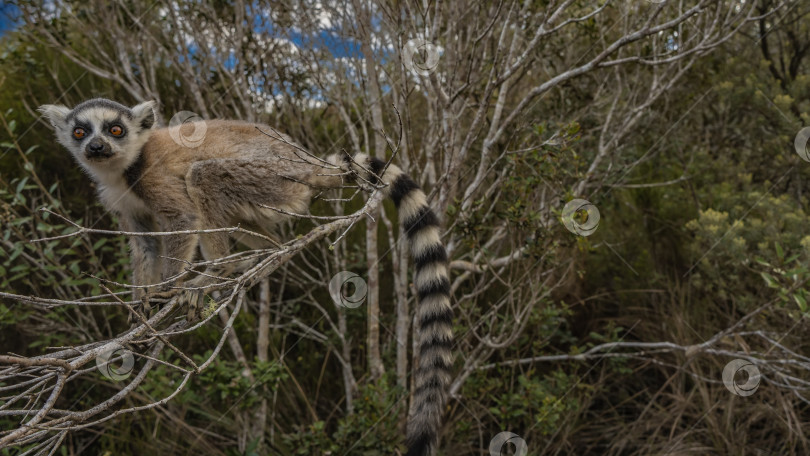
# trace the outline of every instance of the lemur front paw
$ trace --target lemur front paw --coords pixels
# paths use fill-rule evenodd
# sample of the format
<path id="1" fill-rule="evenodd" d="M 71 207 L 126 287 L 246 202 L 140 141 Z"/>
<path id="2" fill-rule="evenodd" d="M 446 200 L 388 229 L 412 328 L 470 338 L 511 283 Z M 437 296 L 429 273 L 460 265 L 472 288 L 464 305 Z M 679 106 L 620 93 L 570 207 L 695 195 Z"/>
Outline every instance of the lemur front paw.
<path id="1" fill-rule="evenodd" d="M 187 319 L 189 322 L 199 320 L 203 315 L 203 311 L 205 307 L 205 295 L 204 291 L 199 289 L 177 288 L 170 288 L 166 286 L 159 291 L 151 291 L 144 294 L 140 299 L 141 303 L 135 306 L 133 310 L 141 315 L 139 319 L 134 312 L 130 313 L 128 321 L 131 325 L 143 323 L 140 318 L 147 319 L 154 315 L 154 311 L 162 304 L 166 303 L 176 296 L 178 307 L 188 306 L 187 311 Z"/>
<path id="2" fill-rule="evenodd" d="M 142 323 L 141 317 L 146 320 L 147 320 L 154 315 L 154 310 L 159 307 L 159 304 L 165 303 L 181 290 L 164 289 L 161 291 L 151 291 L 144 294 L 140 299 L 140 304 L 133 307 L 134 312 L 129 315 L 128 321 L 130 325 Z M 136 313 L 140 314 L 141 318 L 138 318 L 135 314 Z M 154 309 L 153 304 L 157 304 Z"/>
<path id="3" fill-rule="evenodd" d="M 202 313 L 204 308 L 205 294 L 202 290 L 184 290 L 180 300 L 181 305 L 186 304 L 188 305 L 187 314 L 187 322 L 193 322 L 202 318 Z"/>

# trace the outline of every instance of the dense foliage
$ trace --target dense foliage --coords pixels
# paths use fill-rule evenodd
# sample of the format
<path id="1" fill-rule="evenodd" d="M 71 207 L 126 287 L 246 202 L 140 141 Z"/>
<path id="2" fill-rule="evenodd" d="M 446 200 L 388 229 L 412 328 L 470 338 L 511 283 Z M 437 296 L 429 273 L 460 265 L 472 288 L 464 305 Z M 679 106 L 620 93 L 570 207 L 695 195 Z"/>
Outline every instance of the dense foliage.
<path id="1" fill-rule="evenodd" d="M 503 430 L 525 438 L 531 454 L 810 454 L 810 396 L 770 370 L 754 396 L 734 396 L 723 386 L 721 372 L 736 353 L 770 354 L 776 345 L 754 333 L 766 334 L 796 356 L 772 363 L 798 363 L 807 379 L 810 345 L 806 339 L 810 272 L 810 165 L 793 148 L 796 135 L 810 120 L 810 8 L 801 2 L 788 5 L 764 24 L 750 23 L 696 63 L 649 107 L 605 161 L 591 169 L 610 110 L 635 103 L 636 88 L 651 84 L 661 67 L 634 64 L 589 72 L 544 94 L 514 127 L 514 134 L 494 145 L 501 157 L 492 161 L 494 189 L 465 202 L 461 196 L 470 181 L 460 177 L 444 212 L 444 224 L 460 261 L 479 253 L 490 260 L 518 251 L 515 261 L 495 275 L 454 269 L 454 277 L 469 275 L 455 290 L 459 372 L 479 337 L 489 343 L 486 364 L 470 370 L 449 406 L 441 444 L 445 455 L 488 454 L 489 440 Z M 401 450 L 408 391 L 395 376 L 396 344 L 390 333 L 397 323 L 394 280 L 399 260 L 380 261 L 380 319 L 384 375 L 374 375 L 367 361 L 366 312 L 346 312 L 346 333 L 340 336 L 308 300 L 331 304 L 322 270 L 331 254 L 325 241 L 271 276 L 272 321 L 268 361 L 255 357 L 260 289 L 252 289 L 235 325 L 247 364 L 227 350 L 168 404 L 69 433 L 57 454 L 393 454 Z M 58 100 L 69 105 L 97 95 L 132 103 L 138 97 L 120 83 L 86 70 L 26 20 L 0 40 L 0 292 L 72 301 L 104 293 L 101 284 L 128 282 L 127 240 L 120 236 L 86 235 L 41 243 L 29 240 L 73 232 L 75 228 L 58 214 L 82 226 L 114 229 L 116 220 L 96 202 L 93 186 L 59 145 L 34 108 Z M 103 306 L 41 306 L 0 298 L 0 354 L 39 355 L 51 350 L 111 338 L 127 327 L 125 310 Z M 333 82 L 308 77 L 306 66 L 274 66 L 285 107 L 250 114 L 278 126 L 314 151 L 353 147 L 345 133 L 347 118 L 361 126 L 361 112 L 341 112 L 323 87 Z M 543 62 L 515 79 L 514 86 L 528 88 L 542 81 L 549 69 L 565 67 L 613 32 L 610 25 L 623 17 L 618 6 L 604 17 L 580 22 L 543 45 L 566 54 L 536 49 Z M 201 69 L 192 88 L 178 65 L 163 61 L 152 76 L 165 118 L 191 104 L 199 91 L 210 105 L 230 92 L 215 67 Z M 75 28 L 104 28 L 87 15 L 103 6 L 75 6 L 75 14 L 56 15 L 44 26 L 89 62 L 104 60 Z M 60 399 L 57 409 L 87 408 L 123 387 L 92 371 Z M 595 234 L 575 236 L 559 221 L 562 204 L 573 198 L 585 198 L 597 207 L 602 218 Z M 424 148 L 418 133 L 441 128 L 420 95 L 413 95 L 408 113 L 385 112 L 396 137 L 397 115 L 403 115 L 415 149 Z M 122 406 L 130 407 L 168 396 L 177 384 L 169 366 L 159 365 Z M 174 341 L 200 360 L 211 354 L 222 328 L 216 324 Z M 354 228 L 338 251 L 347 270 L 364 271 L 366 230 Z M 576 357 L 609 342 L 669 342 L 684 349 L 599 352 L 609 356 Z M 293 2 L 280 2 L 272 14 L 279 30 L 293 26 Z M 413 162 L 410 173 L 442 175 L 444 163 Z M 545 185 L 561 189 L 559 204 L 549 208 L 539 189 Z M 245 117 L 228 98 L 211 115 Z M 347 398 L 342 361 L 349 361 L 357 386 Z M 378 224 L 380 256 L 389 250 L 388 226 Z M 0 415 L 0 432 L 18 427 L 21 417 Z M 312 225 L 305 221 L 283 230 L 286 236 L 308 232 Z M 203 2 L 230 21 L 228 2 Z M 694 348 L 734 326 L 707 351 Z M 474 146 L 466 167 L 474 171 L 481 145 Z M 177 14 L 195 14 L 190 2 L 178 2 Z M 312 212 L 330 213 L 334 205 L 320 201 Z M 515 311 L 516 303 L 531 298 L 527 313 Z M 538 12 L 553 2 L 530 2 Z M 348 360 L 335 358 L 348 343 Z M 11 447 L 0 454 L 19 454 L 24 449 Z M 258 45 L 254 38 L 243 41 L 246 48 Z M 370 150 L 369 132 L 359 129 Z M 383 58 L 382 69 L 396 64 Z"/>

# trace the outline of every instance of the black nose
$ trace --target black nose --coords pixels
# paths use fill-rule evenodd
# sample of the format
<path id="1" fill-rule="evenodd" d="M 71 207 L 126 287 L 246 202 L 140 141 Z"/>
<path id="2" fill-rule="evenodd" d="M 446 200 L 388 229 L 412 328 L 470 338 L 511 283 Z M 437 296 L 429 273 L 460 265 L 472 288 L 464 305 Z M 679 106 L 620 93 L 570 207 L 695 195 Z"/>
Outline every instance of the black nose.
<path id="1" fill-rule="evenodd" d="M 113 155 L 112 153 L 110 145 L 104 141 L 98 138 L 94 138 L 87 144 L 85 153 L 86 153 L 87 158 L 93 159 L 102 158 L 107 158 Z"/>

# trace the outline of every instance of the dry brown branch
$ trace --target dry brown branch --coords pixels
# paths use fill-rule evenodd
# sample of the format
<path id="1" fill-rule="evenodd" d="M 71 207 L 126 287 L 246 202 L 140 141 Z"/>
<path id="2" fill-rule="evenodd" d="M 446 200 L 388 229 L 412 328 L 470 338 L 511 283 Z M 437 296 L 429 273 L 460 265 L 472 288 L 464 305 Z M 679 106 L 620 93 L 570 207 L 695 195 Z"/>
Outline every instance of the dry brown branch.
<path id="1" fill-rule="evenodd" d="M 122 300 L 106 286 L 101 287 L 121 306 L 126 307 L 136 314 L 139 323 L 112 339 L 30 358 L 0 354 L 0 364 L 9 365 L 0 369 L 0 383 L 6 384 L 0 392 L 5 403 L 0 409 L 0 414 L 8 416 L 31 415 L 18 429 L 0 431 L 0 448 L 24 443 L 39 442 L 44 445 L 41 449 L 52 449 L 64 436 L 64 432 L 97 425 L 126 413 L 134 413 L 163 405 L 182 391 L 192 376 L 204 371 L 218 355 L 225 341 L 233 339 L 233 324 L 242 307 L 246 290 L 260 282 L 304 249 L 330 235 L 351 226 L 360 218 L 369 216 L 379 205 L 383 194 L 378 191 L 372 194 L 361 210 L 317 227 L 305 235 L 260 255 L 250 268 L 236 277 L 215 284 L 210 288 L 219 290 L 224 297 L 217 302 L 217 309 L 200 322 L 192 325 L 185 321 L 170 323 L 178 310 L 178 297 L 173 298 L 148 319 L 130 306 L 134 303 Z M 102 359 L 106 360 L 99 367 L 103 374 L 112 372 L 112 379 L 126 380 L 133 371 L 123 373 L 120 377 L 108 366 L 121 358 L 132 360 L 131 370 L 136 363 L 135 358 L 145 360 L 135 376 L 113 397 L 87 410 L 56 411 L 54 405 L 64 389 L 80 376 L 98 374 L 94 368 L 81 368 Z M 153 366 L 157 364 L 170 365 L 174 355 L 193 368 L 184 373 L 181 382 L 170 395 L 148 404 L 124 409 L 116 409 L 117 405 L 145 379 Z M 190 356 L 171 342 L 171 338 L 196 330 L 232 304 L 233 309 L 226 321 L 218 344 L 211 356 L 198 366 Z M 82 301 L 43 300 L 4 293 L 1 297 L 51 306 L 67 306 L 101 304 Z M 75 225 L 80 229 L 76 233 L 119 235 L 127 233 L 119 231 L 89 229 Z M 41 391 L 35 396 L 31 396 L 36 390 Z M 116 354 L 110 359 L 110 351 Z"/>

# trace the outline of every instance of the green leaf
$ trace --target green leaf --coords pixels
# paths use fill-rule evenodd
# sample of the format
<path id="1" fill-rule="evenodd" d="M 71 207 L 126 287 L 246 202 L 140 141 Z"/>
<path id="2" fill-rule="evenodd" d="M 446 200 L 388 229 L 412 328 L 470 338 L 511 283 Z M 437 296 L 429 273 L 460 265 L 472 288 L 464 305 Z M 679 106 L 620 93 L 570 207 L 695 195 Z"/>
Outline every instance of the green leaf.
<path id="1" fill-rule="evenodd" d="M 807 310 L 807 303 L 805 298 L 799 294 L 794 294 L 793 297 L 794 299 L 797 303 L 799 308 L 802 312 L 806 312 Z"/>
<path id="2" fill-rule="evenodd" d="M 23 189 L 28 179 L 28 177 L 25 177 L 21 179 L 16 188 L 16 193 L 19 194 Z"/>
<path id="3" fill-rule="evenodd" d="M 779 286 L 777 281 L 769 274 L 765 272 L 760 272 L 761 275 L 766 282 L 768 286 L 772 288 L 776 288 Z"/>
<path id="4" fill-rule="evenodd" d="M 23 245 L 21 244 L 16 244 L 9 258 L 9 261 L 13 261 L 15 259 L 21 254 L 23 249 Z"/>
<path id="5" fill-rule="evenodd" d="M 755 260 L 758 263 L 764 266 L 770 267 L 771 266 L 770 263 L 769 263 L 762 258 L 760 257 L 756 257 Z"/>

